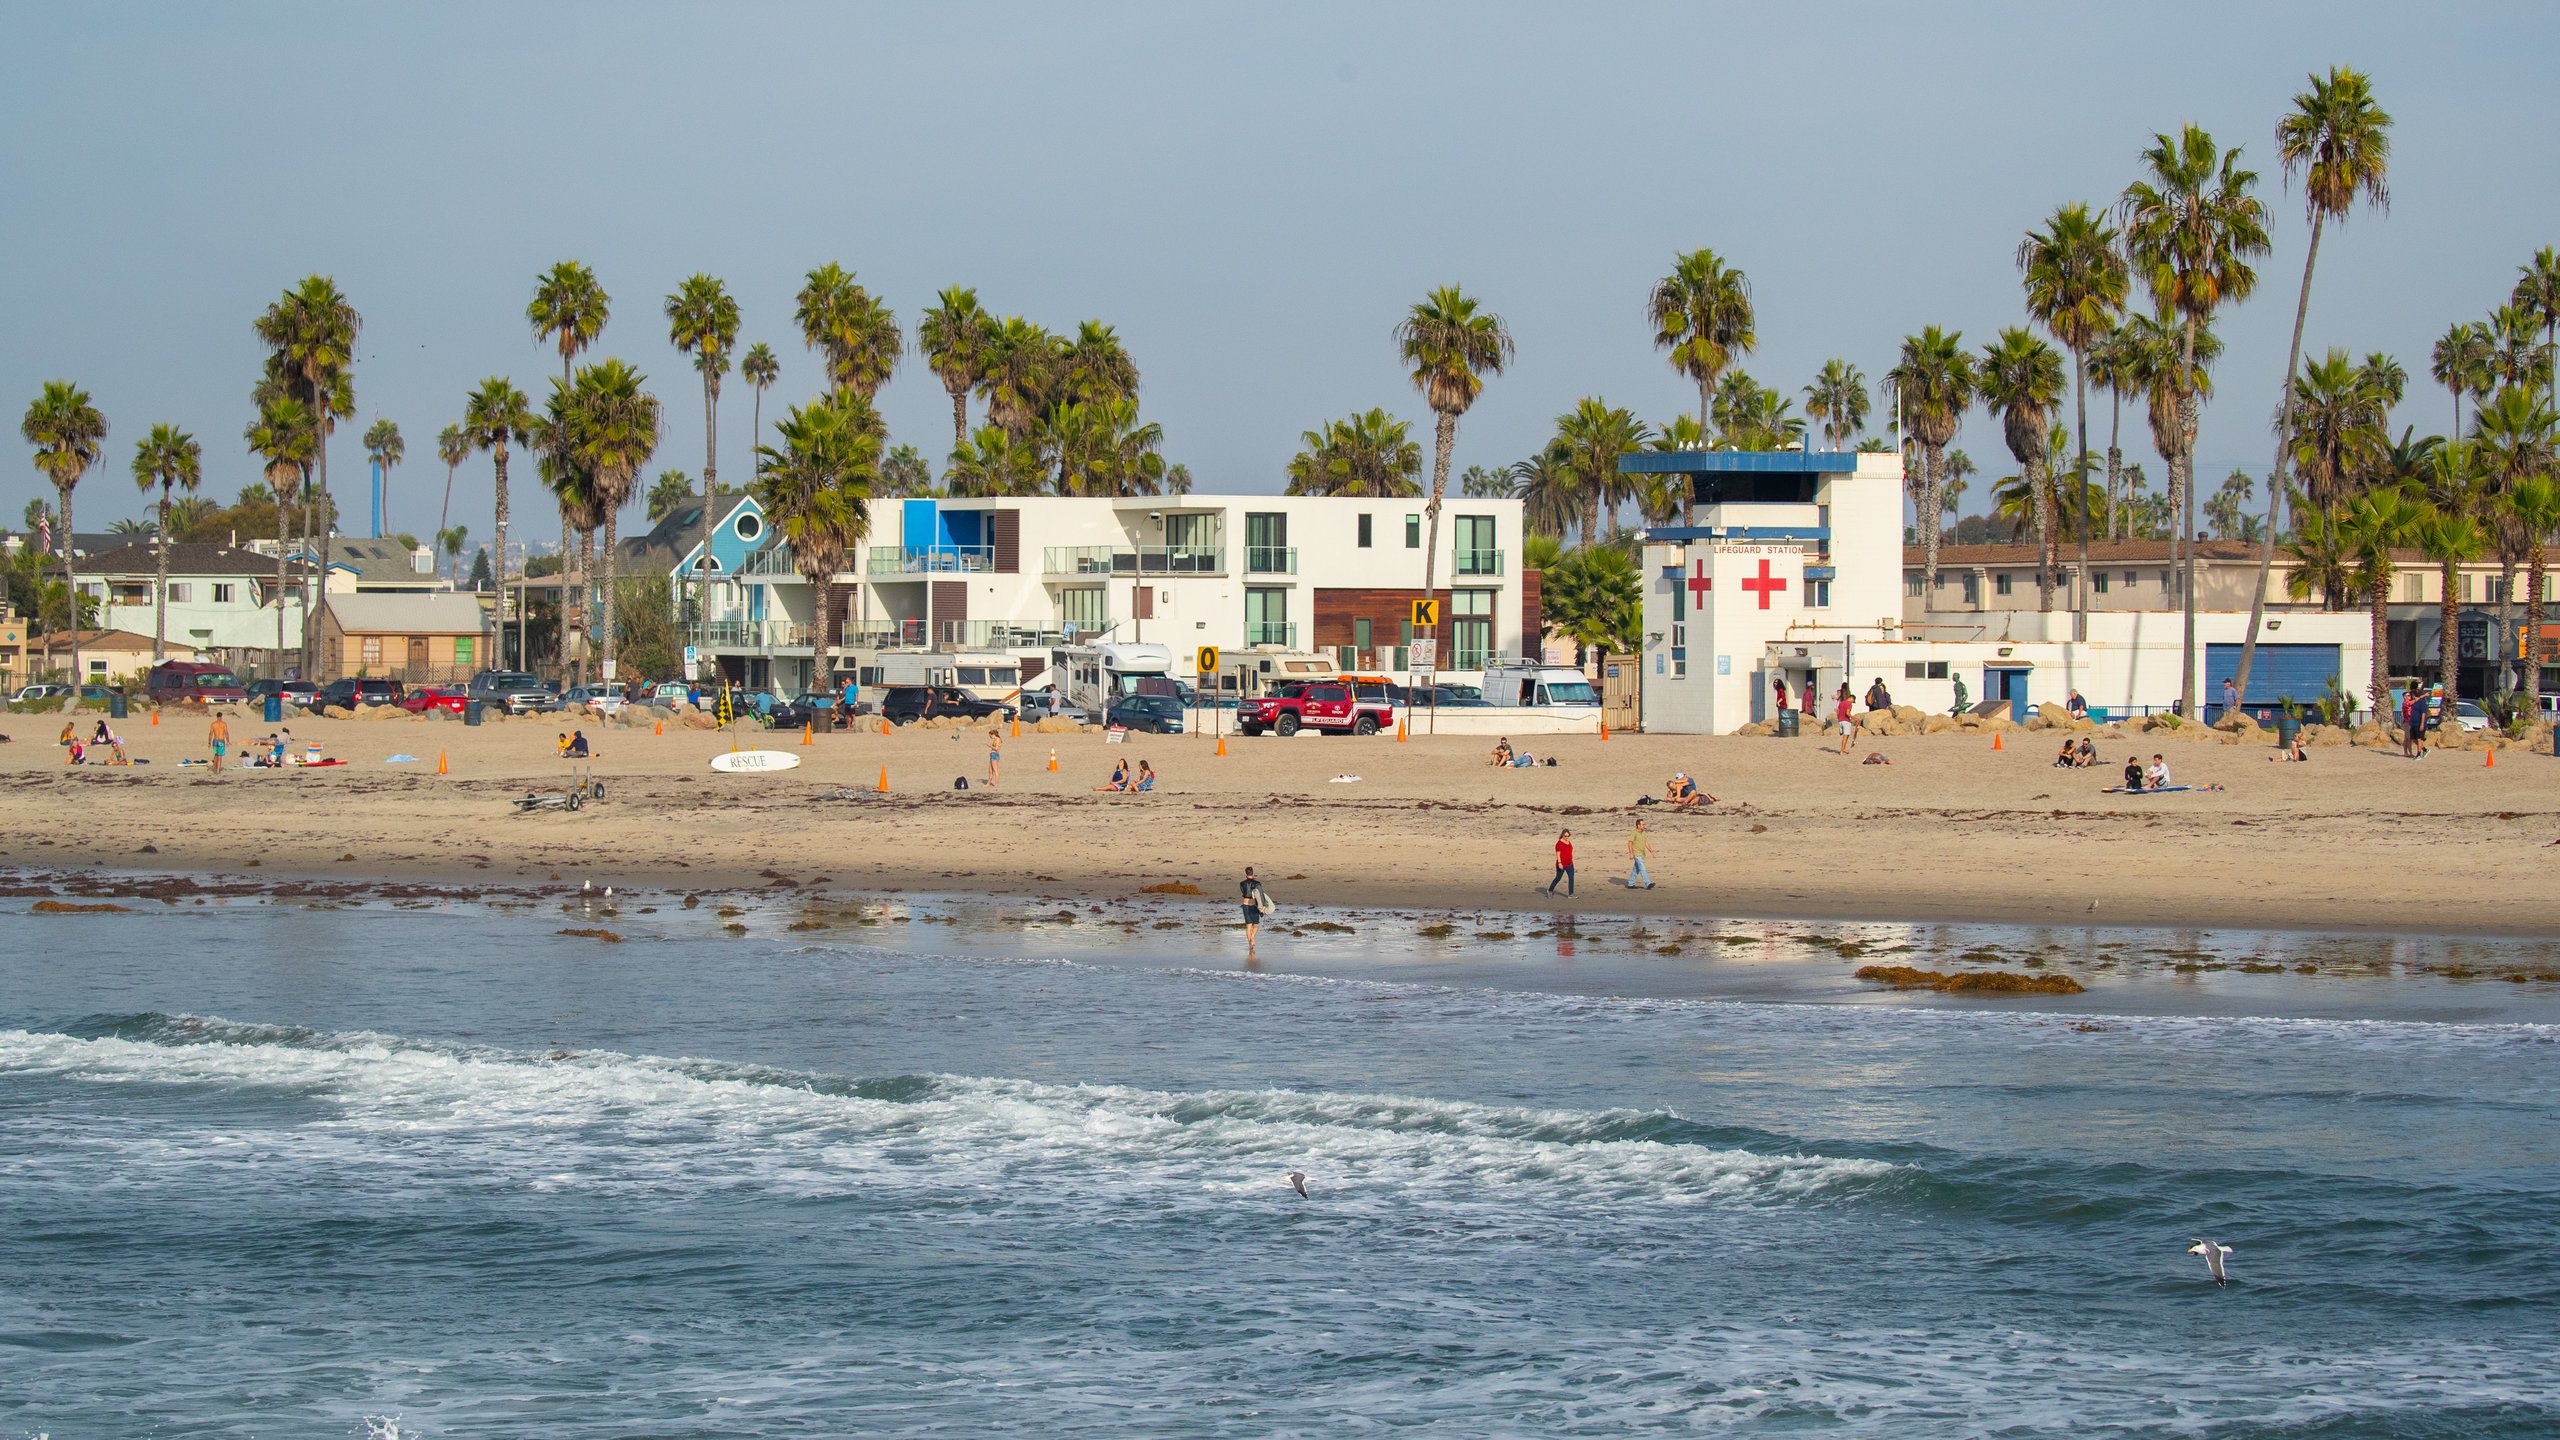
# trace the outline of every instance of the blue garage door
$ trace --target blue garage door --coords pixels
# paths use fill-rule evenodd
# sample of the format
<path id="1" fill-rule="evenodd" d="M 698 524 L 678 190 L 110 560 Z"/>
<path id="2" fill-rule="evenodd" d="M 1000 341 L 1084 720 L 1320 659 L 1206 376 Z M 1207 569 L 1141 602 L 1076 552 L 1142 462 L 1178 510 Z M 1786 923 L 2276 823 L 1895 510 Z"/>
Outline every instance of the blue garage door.
<path id="1" fill-rule="evenodd" d="M 2334 644 L 2260 644 L 2257 649 L 2247 692 L 2242 698 L 2244 706 L 2269 706 L 2285 695 L 2307 704 L 2325 692 L 2332 681 L 2339 677 L 2340 647 Z M 2224 679 L 2237 676 L 2242 646 L 2237 644 L 2208 644 L 2203 698 L 2208 706 L 2219 707 Z"/>

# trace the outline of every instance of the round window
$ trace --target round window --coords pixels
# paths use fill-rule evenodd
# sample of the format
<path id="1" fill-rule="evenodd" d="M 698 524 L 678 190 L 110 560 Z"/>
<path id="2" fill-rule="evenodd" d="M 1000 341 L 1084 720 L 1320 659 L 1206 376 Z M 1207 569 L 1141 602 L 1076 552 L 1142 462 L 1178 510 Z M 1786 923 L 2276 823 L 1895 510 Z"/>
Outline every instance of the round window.
<path id="1" fill-rule="evenodd" d="M 736 518 L 733 527 L 734 531 L 740 538 L 752 540 L 761 533 L 761 523 L 758 517 L 752 514 L 742 514 Z"/>

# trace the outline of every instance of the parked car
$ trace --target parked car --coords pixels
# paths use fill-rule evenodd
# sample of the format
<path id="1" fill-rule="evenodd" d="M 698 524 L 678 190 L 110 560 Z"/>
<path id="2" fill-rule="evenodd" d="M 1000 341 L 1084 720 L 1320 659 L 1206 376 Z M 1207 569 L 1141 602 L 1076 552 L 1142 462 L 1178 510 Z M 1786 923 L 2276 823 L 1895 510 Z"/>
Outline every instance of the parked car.
<path id="1" fill-rule="evenodd" d="M 311 705 L 318 688 L 313 682 L 302 680 L 286 680 L 269 678 L 251 681 L 245 688 L 246 699 L 252 703 L 261 703 L 270 695 L 280 695 L 284 703 L 307 707 Z"/>
<path id="2" fill-rule="evenodd" d="M 414 714 L 422 713 L 430 709 L 441 709 L 456 714 L 461 714 L 467 702 L 467 693 L 464 687 L 454 686 L 420 688 L 409 692 L 399 702 L 402 708 Z"/>
<path id="3" fill-rule="evenodd" d="M 1238 708 L 1237 728 L 1247 735 L 1258 735 L 1267 730 L 1286 739 L 1306 728 L 1333 734 L 1372 735 L 1395 724 L 1394 707 L 1381 695 L 1375 699 L 1358 699 L 1350 685 L 1326 682 L 1282 685 L 1277 693 Z"/>
<path id="4" fill-rule="evenodd" d="M 1179 734 L 1185 731 L 1185 707 L 1174 697 L 1147 695 L 1124 696 L 1108 710 L 1108 724 L 1134 731 L 1162 734 Z"/>
<path id="5" fill-rule="evenodd" d="M 540 680 L 528 673 L 493 670 L 486 670 L 475 675 L 465 688 L 468 701 L 502 705 L 509 714 L 545 713 L 557 709 L 559 700 Z"/>
<path id="6" fill-rule="evenodd" d="M 73 687 L 66 683 L 32 684 L 23 687 L 9 697 L 9 704 L 28 704 L 60 701 L 69 698 L 73 692 Z"/>
<path id="7" fill-rule="evenodd" d="M 893 724 L 902 724 L 929 717 L 956 715 L 971 719 L 998 718 L 1010 719 L 1016 713 L 1011 705 L 981 699 L 956 686 L 895 686 L 887 688 L 880 705 L 880 713 Z"/>
<path id="8" fill-rule="evenodd" d="M 598 686 L 572 687 L 561 700 L 564 708 L 592 708 L 598 713 L 609 717 L 620 713 L 628 703 L 620 690 L 614 686 Z"/>
<path id="9" fill-rule="evenodd" d="M 192 702 L 204 703 L 245 701 L 249 693 L 228 667 L 207 662 L 169 660 L 152 666 L 146 676 L 148 698 L 157 703 Z"/>
<path id="10" fill-rule="evenodd" d="M 2467 700 L 2455 702 L 2452 719 L 2465 731 L 2480 731 L 2489 728 L 2491 724 L 2490 718 L 2478 703 Z"/>
<path id="11" fill-rule="evenodd" d="M 406 692 L 404 686 L 396 680 L 348 677 L 332 682 L 318 691 L 312 703 L 314 707 L 336 707 L 352 709 L 363 706 L 398 705 Z"/>

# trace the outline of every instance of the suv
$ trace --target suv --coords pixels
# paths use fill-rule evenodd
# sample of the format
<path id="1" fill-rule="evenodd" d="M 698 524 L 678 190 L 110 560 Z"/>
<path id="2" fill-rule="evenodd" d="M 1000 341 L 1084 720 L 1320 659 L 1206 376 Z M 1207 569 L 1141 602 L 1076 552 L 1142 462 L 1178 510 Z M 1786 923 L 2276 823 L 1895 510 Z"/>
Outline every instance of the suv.
<path id="1" fill-rule="evenodd" d="M 1185 731 L 1185 717 L 1183 704 L 1176 697 L 1155 695 L 1131 695 L 1122 698 L 1110 707 L 1107 718 L 1108 725 L 1134 731 L 1164 734 L 1179 734 Z"/>
<path id="2" fill-rule="evenodd" d="M 147 678 L 147 693 L 154 703 L 193 702 L 245 702 L 248 693 L 230 670 L 220 664 L 172 660 L 150 667 Z"/>
<path id="3" fill-rule="evenodd" d="M 246 698 L 253 702 L 261 702 L 269 695 L 279 696 L 283 703 L 309 708 L 314 706 L 318 687 L 309 681 L 267 678 L 251 681 L 246 687 Z"/>
<path id="4" fill-rule="evenodd" d="M 350 709 L 365 706 L 398 705 L 406 693 L 401 682 L 393 680 L 349 677 L 332 682 L 318 691 L 307 703 L 312 708 L 333 706 Z"/>
<path id="5" fill-rule="evenodd" d="M 1245 735 L 1258 735 L 1267 729 L 1284 738 L 1294 736 L 1302 728 L 1337 734 L 1370 735 L 1395 724 L 1394 706 L 1383 694 L 1355 697 L 1354 686 L 1336 682 L 1285 683 L 1273 696 L 1247 702 L 1238 708 L 1237 727 Z"/>
<path id="6" fill-rule="evenodd" d="M 509 714 L 544 713 L 558 708 L 558 698 L 539 680 L 529 673 L 486 670 L 475 675 L 466 688 L 467 701 L 502 705 Z"/>
<path id="7" fill-rule="evenodd" d="M 878 712 L 892 724 L 903 724 L 931 716 L 955 715 L 971 719 L 996 717 L 1010 719 L 1015 712 L 1012 706 L 981 699 L 955 686 L 895 686 L 887 688 Z"/>

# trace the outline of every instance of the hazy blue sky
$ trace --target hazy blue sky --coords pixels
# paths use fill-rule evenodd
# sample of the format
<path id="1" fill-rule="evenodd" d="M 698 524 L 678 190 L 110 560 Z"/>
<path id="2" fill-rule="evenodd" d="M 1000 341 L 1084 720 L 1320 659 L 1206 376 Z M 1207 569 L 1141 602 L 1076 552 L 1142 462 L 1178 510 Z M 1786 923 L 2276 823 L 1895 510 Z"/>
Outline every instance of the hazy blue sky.
<path id="1" fill-rule="evenodd" d="M 2551 6 L 2179 5 L 1338 6 L 350 5 L 10 5 L 1 219 L 0 392 L 16 407 L 52 376 L 83 383 L 111 419 L 110 460 L 79 492 L 83 529 L 141 510 L 128 470 L 132 442 L 155 420 L 181 423 L 206 442 L 208 491 L 227 500 L 255 471 L 239 441 L 260 356 L 250 322 L 285 285 L 314 270 L 335 276 L 365 317 L 354 430 L 388 415 L 408 436 L 392 528 L 430 530 L 446 479 L 432 442 L 478 377 L 505 372 L 534 394 L 557 365 L 522 319 L 535 273 L 564 256 L 590 263 L 615 301 L 600 350 L 640 364 L 668 405 L 658 467 L 702 468 L 699 382 L 666 343 L 661 297 L 695 269 L 724 277 L 785 368 L 765 417 L 816 389 L 818 368 L 789 326 L 790 298 L 810 266 L 837 259 L 913 324 L 938 286 L 974 284 L 988 307 L 1065 329 L 1090 316 L 1115 324 L 1144 371 L 1143 406 L 1204 490 L 1276 491 L 1301 429 L 1381 404 L 1429 434 L 1429 416 L 1393 363 L 1389 327 L 1432 284 L 1461 282 L 1509 321 L 1519 356 L 1460 426 L 1458 468 L 1529 454 L 1577 397 L 1596 393 L 1658 422 L 1696 402 L 1650 344 L 1642 301 L 1676 251 L 1711 245 L 1752 277 L 1761 343 L 1745 368 L 1791 394 L 1834 354 L 1879 375 L 1905 332 L 1936 322 L 1979 342 L 2021 317 L 2014 244 L 2060 200 L 2112 200 L 2152 132 L 2194 119 L 2260 164 L 2276 242 L 2257 298 L 2235 314 L 2199 453 L 2208 484 L 2237 463 L 2260 473 L 2306 233 L 2270 155 L 2272 125 L 2311 68 L 2363 66 L 2397 120 L 2391 215 L 2359 218 L 2325 244 L 2308 343 L 2394 351 L 2417 377 L 2403 419 L 2442 430 L 2450 402 L 2423 378 L 2433 337 L 2504 299 L 2520 261 L 2559 238 Z M 913 355 L 881 397 L 895 437 L 942 456 L 949 404 Z M 748 476 L 748 391 L 733 379 L 723 406 L 723 476 Z M 488 538 L 488 464 L 475 459 L 454 485 L 454 517 Z M 343 430 L 331 453 L 343 511 L 361 525 L 361 446 Z M 2011 470 L 1996 426 L 1977 413 L 1960 439 L 1991 478 Z M 10 524 L 41 481 L 21 463 L 0 489 Z M 2137 424 L 2126 447 L 2159 469 Z"/>

